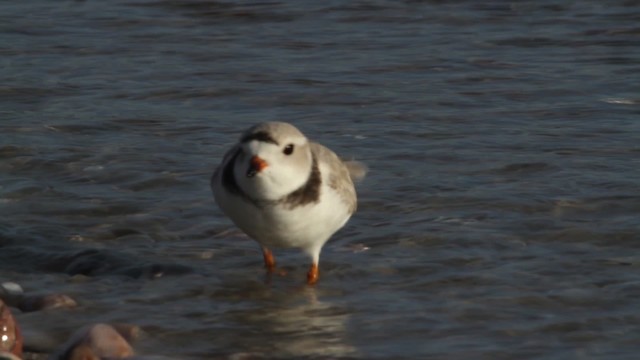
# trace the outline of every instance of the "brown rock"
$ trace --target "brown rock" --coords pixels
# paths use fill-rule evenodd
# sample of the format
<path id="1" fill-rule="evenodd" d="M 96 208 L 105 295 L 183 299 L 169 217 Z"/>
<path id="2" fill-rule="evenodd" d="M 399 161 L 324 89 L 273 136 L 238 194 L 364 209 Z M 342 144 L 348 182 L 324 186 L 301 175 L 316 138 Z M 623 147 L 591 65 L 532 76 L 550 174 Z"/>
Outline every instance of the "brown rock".
<path id="1" fill-rule="evenodd" d="M 133 356 L 134 352 L 129 344 L 112 326 L 105 324 L 96 324 L 86 328 L 82 329 L 75 333 L 59 352 L 51 356 L 49 360 L 81 360 L 122 359 Z"/>
<path id="2" fill-rule="evenodd" d="M 141 328 L 136 325 L 124 323 L 114 323 L 110 325 L 127 341 L 130 342 L 137 340 L 141 336 L 142 332 Z"/>
<path id="3" fill-rule="evenodd" d="M 8 307 L 0 299 L 0 351 L 9 352 L 19 357 L 22 356 L 22 352 L 23 340 L 19 328 Z"/>

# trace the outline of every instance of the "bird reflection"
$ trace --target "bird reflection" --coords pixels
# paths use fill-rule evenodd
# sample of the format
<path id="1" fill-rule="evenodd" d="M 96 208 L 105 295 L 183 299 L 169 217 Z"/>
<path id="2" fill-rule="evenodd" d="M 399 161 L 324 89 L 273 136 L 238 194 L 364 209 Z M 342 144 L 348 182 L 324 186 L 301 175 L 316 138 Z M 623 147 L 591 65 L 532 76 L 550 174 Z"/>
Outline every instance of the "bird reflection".
<path id="1" fill-rule="evenodd" d="M 252 352 L 256 352 L 263 356 L 274 357 L 293 357 L 297 358 L 312 357 L 330 358 L 351 357 L 358 355 L 357 349 L 348 343 L 347 334 L 347 326 L 351 311 L 344 307 L 320 300 L 316 288 L 310 287 L 305 287 L 282 293 L 272 294 L 257 308 L 243 311 L 242 316 L 236 319 L 251 328 L 250 335 L 244 337 L 245 347 L 250 340 L 250 347 Z"/>

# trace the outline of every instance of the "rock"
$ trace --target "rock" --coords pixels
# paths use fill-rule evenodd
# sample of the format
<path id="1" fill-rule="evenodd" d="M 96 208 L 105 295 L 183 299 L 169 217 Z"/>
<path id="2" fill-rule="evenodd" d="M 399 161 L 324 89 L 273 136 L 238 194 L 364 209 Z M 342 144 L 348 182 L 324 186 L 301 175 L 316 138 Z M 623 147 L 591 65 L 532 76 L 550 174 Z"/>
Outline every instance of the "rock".
<path id="1" fill-rule="evenodd" d="M 10 353 L 19 357 L 22 356 L 22 352 L 23 340 L 18 326 L 10 311 L 8 305 L 7 307 L 1 299 L 0 301 L 0 351 Z"/>
<path id="2" fill-rule="evenodd" d="M 25 295 L 21 287 L 17 284 L 9 282 L 0 284 L 0 300 L 4 301 L 9 306 L 18 308 L 23 312 L 31 312 L 41 310 L 56 308 L 69 308 L 77 306 L 77 302 L 66 294 L 49 294 Z"/>
<path id="3" fill-rule="evenodd" d="M 114 323 L 110 325 L 127 341 L 130 342 L 137 340 L 141 336 L 142 332 L 141 328 L 139 326 L 130 324 L 122 323 Z"/>
<path id="4" fill-rule="evenodd" d="M 3 302 L 9 306 L 16 307 L 22 297 L 24 292 L 20 285 L 12 282 L 5 282 L 0 285 L 0 300 L 5 301 Z"/>
<path id="5" fill-rule="evenodd" d="M 7 352 L 0 351 L 0 360 L 21 360 L 20 358 L 11 353 Z"/>
<path id="6" fill-rule="evenodd" d="M 120 334 L 114 327 L 106 324 L 96 324 L 85 328 L 84 328 L 75 333 L 63 346 L 60 350 L 52 355 L 48 360 L 96 360 L 107 359 L 111 360 L 122 359 L 135 355 L 130 345 Z"/>
<path id="7" fill-rule="evenodd" d="M 0 285 L 0 290 L 3 292 L 7 292 L 5 293 L 16 295 L 25 293 L 24 292 L 24 291 L 20 285 L 16 283 L 12 282 L 5 282 Z"/>
<path id="8" fill-rule="evenodd" d="M 57 308 L 71 308 L 77 306 L 77 302 L 70 297 L 64 294 L 47 294 L 45 295 L 35 295 L 25 296 L 18 302 L 17 307 L 24 312 L 29 312 Z"/>

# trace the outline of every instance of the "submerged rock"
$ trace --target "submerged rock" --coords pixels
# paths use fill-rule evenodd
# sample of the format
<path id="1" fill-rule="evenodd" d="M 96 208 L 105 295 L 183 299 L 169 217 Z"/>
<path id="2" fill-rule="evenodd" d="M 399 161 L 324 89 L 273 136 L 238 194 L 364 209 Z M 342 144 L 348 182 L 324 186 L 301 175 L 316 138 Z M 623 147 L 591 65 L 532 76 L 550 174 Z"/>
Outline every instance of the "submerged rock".
<path id="1" fill-rule="evenodd" d="M 29 312 L 57 308 L 71 308 L 77 306 L 77 302 L 70 297 L 64 294 L 47 294 L 43 295 L 38 295 L 24 296 L 16 306 L 23 312 Z"/>
<path id="2" fill-rule="evenodd" d="M 130 345 L 120 333 L 115 328 L 110 325 L 104 324 L 97 324 L 84 328 L 75 333 L 63 346 L 59 351 L 51 355 L 50 360 L 92 360 L 111 359 L 109 360 L 123 359 L 134 355 L 134 351 Z"/>
<path id="3" fill-rule="evenodd" d="M 5 352 L 10 353 L 19 357 L 22 356 L 22 352 L 23 340 L 18 325 L 10 311 L 8 305 L 7 307 L 1 299 L 0 302 L 0 352 Z"/>
<path id="4" fill-rule="evenodd" d="M 167 263 L 142 263 L 137 259 L 120 253 L 93 249 L 89 249 L 74 254 L 70 257 L 64 270 L 64 272 L 72 276 L 82 275 L 91 277 L 96 276 L 101 276 L 122 275 L 133 278 L 144 278 L 153 279 L 166 276 L 178 276 L 193 273 L 194 269 L 189 266 L 179 264 Z"/>
<path id="5" fill-rule="evenodd" d="M 66 294 L 40 294 L 26 295 L 20 285 L 10 282 L 6 282 L 1 284 L 0 285 L 0 300 L 4 301 L 9 306 L 18 308 L 23 312 L 30 312 L 55 308 L 69 308 L 77 306 L 77 302 Z"/>

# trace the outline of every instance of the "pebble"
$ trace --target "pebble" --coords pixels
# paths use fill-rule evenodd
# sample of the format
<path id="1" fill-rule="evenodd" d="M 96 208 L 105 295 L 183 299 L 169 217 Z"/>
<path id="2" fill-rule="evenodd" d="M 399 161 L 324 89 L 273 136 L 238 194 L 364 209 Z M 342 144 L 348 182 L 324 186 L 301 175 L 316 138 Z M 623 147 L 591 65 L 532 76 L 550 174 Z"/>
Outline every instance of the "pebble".
<path id="1" fill-rule="evenodd" d="M 130 324 L 122 323 L 114 323 L 110 325 L 127 341 L 132 342 L 139 339 L 142 334 L 142 330 L 139 326 Z"/>
<path id="2" fill-rule="evenodd" d="M 18 357 L 22 356 L 22 352 L 23 340 L 18 326 L 8 306 L 7 307 L 1 299 L 0 302 L 0 351 L 10 353 Z"/>
<path id="3" fill-rule="evenodd" d="M 22 288 L 18 284 L 11 282 L 5 282 L 0 285 L 0 300 L 4 301 L 6 305 L 15 307 L 22 297 L 24 292 Z"/>
<path id="4" fill-rule="evenodd" d="M 108 359 L 112 360 L 123 359 L 133 356 L 134 352 L 130 345 L 112 325 L 98 323 L 77 331 L 63 346 L 59 351 L 51 355 L 50 360 L 91 360 Z"/>

